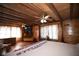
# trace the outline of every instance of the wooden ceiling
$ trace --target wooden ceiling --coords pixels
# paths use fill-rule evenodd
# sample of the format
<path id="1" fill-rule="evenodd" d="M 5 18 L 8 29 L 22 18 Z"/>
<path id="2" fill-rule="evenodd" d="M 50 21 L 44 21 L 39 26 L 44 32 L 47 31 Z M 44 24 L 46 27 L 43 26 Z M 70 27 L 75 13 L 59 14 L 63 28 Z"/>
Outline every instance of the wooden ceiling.
<path id="1" fill-rule="evenodd" d="M 46 14 L 51 16 L 52 18 L 52 20 L 59 21 L 66 19 L 70 17 L 70 8 L 71 4 L 66 3 L 68 4 L 65 3 L 61 4 L 62 3 L 55 4 L 57 3 L 52 4 L 50 3 L 4 3 L 0 4 L 0 25 L 4 25 L 2 24 L 6 25 L 4 24 L 9 25 L 21 25 L 22 23 L 31 24 L 29 25 L 34 24 L 40 24 L 40 20 L 42 19 L 40 19 L 45 12 Z"/>

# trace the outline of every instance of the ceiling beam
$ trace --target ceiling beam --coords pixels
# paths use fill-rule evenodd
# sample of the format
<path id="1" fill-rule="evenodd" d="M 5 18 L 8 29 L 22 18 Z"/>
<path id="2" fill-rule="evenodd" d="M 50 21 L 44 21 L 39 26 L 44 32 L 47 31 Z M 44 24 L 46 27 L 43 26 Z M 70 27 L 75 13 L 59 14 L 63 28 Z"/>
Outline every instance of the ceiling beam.
<path id="1" fill-rule="evenodd" d="M 12 15 L 20 18 L 27 19 L 29 18 L 26 18 L 26 16 L 20 13 L 18 13 L 15 11 L 9 9 L 3 6 L 0 6 L 0 10 L 1 8 L 0 13 L 2 12 L 3 13 Z"/>
<path id="2" fill-rule="evenodd" d="M 30 8 L 28 4 L 28 6 L 23 4 L 20 4 L 25 7 L 36 14 L 37 15 L 39 16 L 39 12 L 36 11 L 38 10 L 32 9 L 32 7 Z"/>
<path id="3" fill-rule="evenodd" d="M 17 23 L 19 22 L 29 24 L 31 23 L 31 21 L 23 22 L 25 21 L 16 20 L 11 18 L 3 17 L 5 16 L 0 16 L 0 20 L 4 21 L 5 22 L 10 22 L 8 21 L 12 22 Z"/>
<path id="4" fill-rule="evenodd" d="M 6 13 L 0 12 L 2 14 L 0 16 L 5 16 L 11 18 L 15 18 L 15 20 L 20 20 L 18 19 L 23 20 L 23 18 L 18 17 L 14 15 L 11 15 Z"/>
<path id="5" fill-rule="evenodd" d="M 31 22 L 32 21 L 28 19 L 30 18 L 26 19 L 20 18 L 20 15 L 19 18 L 16 14 L 12 14 L 15 13 L 15 11 L 12 12 L 14 13 L 10 13 L 13 11 L 8 9 L 7 10 L 4 6 L 3 8 L 0 7 L 2 10 L 1 12 L 0 10 L 1 15 L 0 16 L 4 18 L 7 18 L 9 20 L 22 21 L 20 22 L 26 23 L 27 23 L 27 24 Z M 27 17 L 26 15 L 25 17 Z M 7 11 L 9 12 L 6 12 Z M 17 13 L 18 12 L 16 12 L 16 13 Z M 18 13 L 18 15 L 19 15 L 19 14 Z M 16 15 L 16 16 L 15 17 L 15 15 Z M 23 16 L 23 15 L 22 14 L 22 16 Z"/>
<path id="6" fill-rule="evenodd" d="M 17 11 L 13 9 L 7 7 L 3 5 L 0 5 L 0 7 L 6 8 L 7 10 L 12 11 L 18 13 L 18 15 L 20 14 L 25 16 L 24 19 L 24 20 L 28 19 L 26 20 L 32 20 L 37 19 L 33 17 L 23 13 Z M 19 17 L 21 16 L 17 16 Z M 26 19 L 26 17 L 27 17 L 27 18 Z"/>
<path id="7" fill-rule="evenodd" d="M 25 6 L 25 7 L 34 12 L 40 17 L 41 15 L 44 11 L 40 10 L 40 8 L 39 8 L 33 4 L 32 5 L 30 4 L 26 4 L 22 3 L 21 5 Z"/>
<path id="8" fill-rule="evenodd" d="M 13 19 L 8 18 L 1 16 L 0 15 L 0 20 L 5 21 L 5 22 L 12 21 L 13 23 L 13 21 L 17 22 L 21 22 L 22 21 L 17 21 Z"/>
<path id="9" fill-rule="evenodd" d="M 0 17 L 0 24 L 8 26 L 6 25 L 8 24 L 10 25 L 15 24 L 20 24 L 21 26 L 22 22 L 13 20 L 11 19 Z"/>
<path id="10" fill-rule="evenodd" d="M 11 15 L 3 13 L 1 13 L 0 18 L 1 16 L 0 20 L 2 18 L 7 18 L 8 20 L 12 20 L 16 21 L 25 22 L 23 20 Z"/>
<path id="11" fill-rule="evenodd" d="M 15 10 L 5 6 L 6 5 L 0 5 L 0 7 L 6 8 L 6 9 L 10 10 L 19 14 L 21 14 L 29 18 L 29 20 L 33 19 L 37 19 L 33 17 L 35 16 L 30 16 L 27 14 L 25 14 Z"/>
<path id="12" fill-rule="evenodd" d="M 16 25 L 17 26 L 21 26 L 23 24 L 21 23 L 13 22 L 9 22 L 1 21 L 0 19 L 0 26 L 5 26 L 3 25 L 8 26 L 6 25 L 11 26 L 9 25 L 13 26 Z"/>
<path id="13" fill-rule="evenodd" d="M 50 8 L 55 15 L 60 19 L 58 20 L 63 20 L 56 8 L 52 3 L 48 4 L 50 3 L 45 4 Z"/>
<path id="14" fill-rule="evenodd" d="M 4 19 L 0 19 L 0 23 L 2 23 L 6 25 L 6 23 L 10 24 L 11 23 L 15 23 L 13 24 L 18 23 L 22 23 L 17 21 L 13 21 L 9 20 L 7 22 L 5 18 L 5 21 Z"/>

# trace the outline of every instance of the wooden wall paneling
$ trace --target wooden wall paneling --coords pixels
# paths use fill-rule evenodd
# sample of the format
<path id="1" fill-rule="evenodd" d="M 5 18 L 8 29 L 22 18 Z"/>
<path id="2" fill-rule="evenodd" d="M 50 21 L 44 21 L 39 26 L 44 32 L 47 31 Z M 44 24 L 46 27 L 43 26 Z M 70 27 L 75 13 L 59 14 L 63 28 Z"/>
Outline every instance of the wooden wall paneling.
<path id="1" fill-rule="evenodd" d="M 79 37 L 78 39 L 79 35 L 79 19 L 77 18 L 78 14 L 77 14 L 79 11 L 78 10 L 78 6 L 74 4 L 70 4 L 70 18 L 63 21 L 64 22 L 63 25 L 64 37 L 64 42 L 72 44 L 76 44 L 79 43 Z M 72 33 L 70 34 L 69 35 L 69 31 Z M 70 27 L 72 29 L 69 30 L 69 29 Z M 73 11 L 76 10 L 78 11 Z M 74 7 L 74 5 L 75 5 L 75 6 Z M 75 12 L 76 12 L 76 13 L 75 14 Z"/>
<path id="2" fill-rule="evenodd" d="M 21 37 L 20 38 L 16 38 L 16 43 L 23 42 L 24 40 L 23 41 L 24 37 L 24 29 L 21 25 L 20 27 L 21 33 Z"/>
<path id="3" fill-rule="evenodd" d="M 77 19 L 73 19 L 72 21 L 68 20 L 65 20 L 64 23 L 64 42 L 68 43 L 75 44 L 79 43 L 79 20 Z M 71 33 L 72 34 L 69 34 L 69 27 L 71 27 L 71 31 L 70 29 Z"/>
<path id="4" fill-rule="evenodd" d="M 39 25 L 33 25 L 32 29 L 33 27 L 33 37 L 35 41 L 39 41 L 39 36 L 40 32 Z"/>

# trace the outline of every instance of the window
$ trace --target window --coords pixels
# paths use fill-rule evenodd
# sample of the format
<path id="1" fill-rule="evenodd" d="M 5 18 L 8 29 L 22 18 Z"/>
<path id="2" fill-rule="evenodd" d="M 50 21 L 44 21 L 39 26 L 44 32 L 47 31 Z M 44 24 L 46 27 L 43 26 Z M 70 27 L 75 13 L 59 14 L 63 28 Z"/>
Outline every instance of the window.
<path id="1" fill-rule="evenodd" d="M 21 32 L 19 27 L 12 27 L 11 30 L 11 37 L 17 37 L 17 38 L 21 37 Z"/>
<path id="2" fill-rule="evenodd" d="M 7 38 L 17 37 L 21 37 L 21 32 L 19 27 L 12 27 L 4 26 L 0 26 L 0 39 Z"/>
<path id="3" fill-rule="evenodd" d="M 3 26 L 5 27 L 1 26 L 0 29 L 0 38 L 6 38 L 10 37 L 10 27 Z"/>
<path id="4" fill-rule="evenodd" d="M 68 34 L 71 35 L 73 34 L 72 27 L 70 25 L 68 28 Z"/>
<path id="5" fill-rule="evenodd" d="M 47 26 L 41 27 L 41 38 L 47 38 L 48 35 L 49 39 L 58 40 L 58 25 L 51 25 Z"/>
<path id="6" fill-rule="evenodd" d="M 44 26 L 46 27 L 41 27 L 41 36 L 42 38 L 46 38 L 48 34 L 48 28 L 47 30 L 48 26 Z"/>

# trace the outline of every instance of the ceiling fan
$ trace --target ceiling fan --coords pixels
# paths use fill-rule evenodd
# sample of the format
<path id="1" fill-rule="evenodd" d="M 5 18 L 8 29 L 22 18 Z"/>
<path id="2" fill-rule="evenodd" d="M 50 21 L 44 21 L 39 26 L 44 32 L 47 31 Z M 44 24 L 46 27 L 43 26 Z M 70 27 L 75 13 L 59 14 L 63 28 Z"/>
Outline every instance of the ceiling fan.
<path id="1" fill-rule="evenodd" d="M 49 15 L 43 16 L 45 15 L 43 15 L 40 21 L 42 23 L 46 23 L 48 18 L 49 18 Z"/>
<path id="2" fill-rule="evenodd" d="M 39 21 L 41 23 L 46 23 L 54 19 L 49 15 L 46 13 L 42 13 L 44 14 L 40 17 L 36 16 L 38 17 L 34 16 L 38 19 L 34 21 Z"/>

